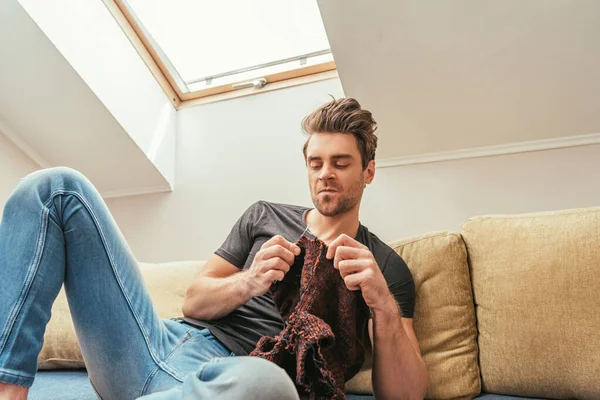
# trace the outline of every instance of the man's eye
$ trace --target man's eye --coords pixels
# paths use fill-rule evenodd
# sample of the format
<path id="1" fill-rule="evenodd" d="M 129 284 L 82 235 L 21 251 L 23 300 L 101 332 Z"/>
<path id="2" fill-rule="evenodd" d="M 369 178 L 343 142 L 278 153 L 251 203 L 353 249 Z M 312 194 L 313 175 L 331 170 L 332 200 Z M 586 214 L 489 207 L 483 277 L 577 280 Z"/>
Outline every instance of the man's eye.
<path id="1" fill-rule="evenodd" d="M 310 167 L 311 169 L 316 170 L 320 168 L 321 166 L 318 164 L 311 164 Z"/>
<path id="2" fill-rule="evenodd" d="M 338 164 L 337 163 L 336 168 L 343 169 L 348 167 L 350 165 L 344 165 Z"/>

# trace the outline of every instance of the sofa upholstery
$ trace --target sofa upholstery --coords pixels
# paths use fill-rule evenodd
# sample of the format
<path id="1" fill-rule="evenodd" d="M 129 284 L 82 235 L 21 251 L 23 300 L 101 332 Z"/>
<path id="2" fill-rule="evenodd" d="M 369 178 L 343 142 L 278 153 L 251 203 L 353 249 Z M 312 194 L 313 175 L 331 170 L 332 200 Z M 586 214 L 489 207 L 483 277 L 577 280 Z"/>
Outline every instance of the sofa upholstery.
<path id="1" fill-rule="evenodd" d="M 80 369 L 78 370 L 45 370 L 39 372 L 29 394 L 28 400 L 97 400 L 97 397 L 89 381 L 85 370 Z M 484 394 L 475 398 L 478 400 L 522 400 L 527 398 L 489 394 Z M 371 395 L 348 394 L 347 400 L 372 400 L 375 398 Z M 531 400 L 541 400 L 539 399 L 531 398 Z"/>
<path id="2" fill-rule="evenodd" d="M 477 360 L 477 336 L 475 314 L 465 245 L 460 235 L 455 233 L 439 232 L 389 244 L 405 259 L 411 270 L 416 287 L 416 296 L 414 320 L 414 327 L 423 358 L 427 366 L 430 382 L 427 396 L 437 399 L 448 399 L 471 398 L 478 395 L 481 389 L 480 376 Z"/>
<path id="3" fill-rule="evenodd" d="M 462 233 L 438 232 L 389 243 L 406 261 L 412 271 L 417 289 L 414 322 L 415 330 L 428 371 L 430 380 L 427 397 L 434 399 L 458 399 L 567 398 L 600 399 L 600 312 L 600 250 L 600 208 L 512 216 L 488 216 L 472 218 L 464 223 Z M 69 381 L 69 389 L 84 390 L 87 377 L 85 371 L 56 371 L 52 368 L 84 368 L 64 296 L 62 292 L 53 308 L 53 315 L 45 336 L 45 342 L 39 361 L 40 372 L 31 391 L 33 400 L 40 393 L 50 393 L 55 382 Z M 164 318 L 179 316 L 185 290 L 203 263 L 199 262 L 157 264 L 140 263 L 140 269 L 159 313 Z M 361 372 L 347 384 L 347 392 L 366 395 L 362 399 L 371 398 L 371 358 L 368 356 Z"/>
<path id="4" fill-rule="evenodd" d="M 37 375 L 28 397 L 28 400 L 97 400 L 97 397 L 89 381 L 85 370 L 80 369 L 76 370 L 50 370 L 40 371 Z M 347 396 L 347 400 L 370 400 L 374 398 L 369 395 L 351 394 Z"/>
<path id="5" fill-rule="evenodd" d="M 520 395 L 560 398 L 600 399 L 600 208 L 585 209 L 512 216 L 491 216 L 472 218 L 463 225 L 463 236 L 468 250 L 479 331 L 480 365 L 484 391 Z"/>

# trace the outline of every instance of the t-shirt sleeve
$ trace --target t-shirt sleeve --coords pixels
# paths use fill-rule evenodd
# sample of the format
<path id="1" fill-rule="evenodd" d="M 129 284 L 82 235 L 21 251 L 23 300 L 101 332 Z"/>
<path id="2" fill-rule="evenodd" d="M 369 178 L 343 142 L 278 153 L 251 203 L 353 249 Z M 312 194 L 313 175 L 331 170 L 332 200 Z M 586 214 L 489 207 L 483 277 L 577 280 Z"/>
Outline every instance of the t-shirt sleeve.
<path id="1" fill-rule="evenodd" d="M 239 218 L 231 230 L 229 234 L 223 243 L 214 253 L 242 270 L 254 243 L 255 233 L 255 227 L 262 214 L 262 206 L 260 201 L 250 206 Z"/>
<path id="2" fill-rule="evenodd" d="M 382 272 L 387 283 L 390 291 L 395 298 L 401 309 L 402 317 L 407 318 L 413 318 L 415 301 L 415 284 L 411 273 L 408 267 L 404 261 L 395 251 L 392 251 L 388 257 Z"/>

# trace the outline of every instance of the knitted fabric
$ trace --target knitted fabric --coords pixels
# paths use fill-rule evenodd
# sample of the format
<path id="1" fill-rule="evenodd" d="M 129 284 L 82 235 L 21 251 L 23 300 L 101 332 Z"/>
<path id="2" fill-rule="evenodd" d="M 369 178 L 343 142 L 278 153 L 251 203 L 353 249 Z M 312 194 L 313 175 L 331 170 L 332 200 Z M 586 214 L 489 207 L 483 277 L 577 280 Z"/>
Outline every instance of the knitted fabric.
<path id="1" fill-rule="evenodd" d="M 295 383 L 301 399 L 345 399 L 344 384 L 358 372 L 363 364 L 366 327 L 369 311 L 359 291 L 348 290 L 338 270 L 333 267 L 332 261 L 326 259 L 327 247 L 323 242 L 317 239 L 311 240 L 303 235 L 296 243 L 302 251 L 282 281 L 275 284 L 272 288 L 273 300 L 280 310 L 284 323 L 284 327 L 280 334 L 273 338 L 266 336 L 260 339 L 255 349 L 250 355 L 260 357 L 276 363 L 286 371 Z"/>

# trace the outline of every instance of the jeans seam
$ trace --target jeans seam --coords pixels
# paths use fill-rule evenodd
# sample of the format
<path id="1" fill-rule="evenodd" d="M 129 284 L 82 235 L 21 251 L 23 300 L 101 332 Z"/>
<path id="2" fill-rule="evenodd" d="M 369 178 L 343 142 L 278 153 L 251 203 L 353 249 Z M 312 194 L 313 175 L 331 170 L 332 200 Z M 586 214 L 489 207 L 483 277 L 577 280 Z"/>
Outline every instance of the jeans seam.
<path id="1" fill-rule="evenodd" d="M 149 375 L 144 384 L 140 392 L 140 397 L 145 395 L 149 385 L 154 377 L 155 377 L 159 370 L 163 369 L 162 366 L 175 351 L 191 338 L 190 331 L 193 329 L 191 328 L 186 331 L 182 337 L 175 345 L 171 350 L 164 358 L 160 365 L 155 368 Z M 184 379 L 179 374 L 171 375 L 171 376 L 182 383 Z"/>
<path id="2" fill-rule="evenodd" d="M 101 400 L 102 400 L 102 398 L 98 391 L 94 385 L 91 379 L 89 379 L 90 384 L 98 399 Z"/>
<path id="3" fill-rule="evenodd" d="M 31 376 L 25 375 L 12 373 L 7 371 L 3 369 L 0 369 L 0 373 L 11 376 L 19 378 L 29 379 L 33 379 L 34 377 L 35 376 Z"/>
<path id="4" fill-rule="evenodd" d="M 13 372 L 13 370 L 7 370 L 0 367 L 0 384 L 4 383 L 8 383 L 10 385 L 14 385 L 26 387 L 28 388 L 31 387 L 34 381 L 34 376 L 28 376 Z"/>
<path id="5" fill-rule="evenodd" d="M 190 340 L 191 336 L 190 333 L 193 328 L 191 328 L 186 331 L 183 336 L 162 360 L 163 363 L 167 361 L 170 356 L 184 343 Z"/>
<path id="6" fill-rule="evenodd" d="M 92 208 L 88 203 L 83 195 L 77 191 L 60 189 L 53 191 L 47 203 L 51 203 L 57 195 L 71 195 L 77 198 L 82 204 L 91 217 L 98 232 L 101 238 L 103 246 L 110 263 L 112 271 L 116 279 L 122 294 L 125 298 L 130 311 L 134 317 L 151 356 L 157 366 L 161 366 L 163 364 L 157 354 L 155 349 L 151 344 L 149 336 L 144 325 L 141 321 L 139 316 L 132 305 L 132 303 L 128 293 L 124 289 L 120 275 L 116 271 L 114 257 L 109 247 L 104 233 Z M 177 374 L 168 366 L 164 366 L 164 371 L 175 378 Z"/>
<path id="7" fill-rule="evenodd" d="M 195 374 L 201 382 L 202 380 L 203 374 L 205 369 L 207 365 L 213 361 L 212 359 L 211 361 L 204 363 L 200 366 L 200 367 L 195 373 Z"/>
<path id="8" fill-rule="evenodd" d="M 145 381 L 140 391 L 140 393 L 138 397 L 141 397 L 145 395 L 148 388 L 153 379 L 157 374 L 161 367 L 157 366 L 149 375 Z"/>
<path id="9" fill-rule="evenodd" d="M 30 292 L 33 281 L 37 273 L 42 257 L 43 250 L 46 239 L 48 223 L 48 216 L 50 211 L 47 207 L 42 210 L 41 217 L 41 223 L 40 232 L 37 239 L 36 248 L 33 260 L 29 267 L 24 286 L 22 290 L 16 305 L 14 306 L 8 319 L 7 323 L 0 339 L 0 355 L 3 352 L 9 337 L 12 332 L 15 323 L 25 303 Z"/>
<path id="10" fill-rule="evenodd" d="M 221 357 L 217 358 L 214 358 L 202 364 L 202 365 L 195 374 L 196 374 L 200 381 L 202 381 L 204 371 L 206 367 L 210 364 L 215 364 L 220 362 L 223 358 Z"/>

